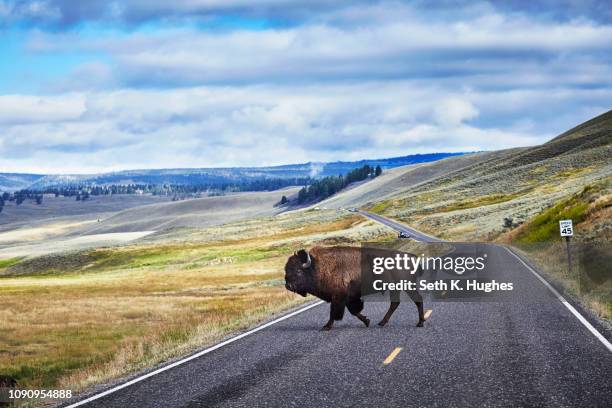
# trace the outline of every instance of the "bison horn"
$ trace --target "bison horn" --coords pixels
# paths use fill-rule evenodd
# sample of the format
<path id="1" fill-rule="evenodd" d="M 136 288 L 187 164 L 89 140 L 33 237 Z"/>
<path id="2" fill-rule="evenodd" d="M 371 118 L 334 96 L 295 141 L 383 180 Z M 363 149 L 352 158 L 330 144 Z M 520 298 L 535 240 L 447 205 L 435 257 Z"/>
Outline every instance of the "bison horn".
<path id="1" fill-rule="evenodd" d="M 305 251 L 307 256 L 307 260 L 305 264 L 304 262 L 302 265 L 303 268 L 310 268 L 310 267 L 312 263 L 311 257 L 307 251 Z"/>

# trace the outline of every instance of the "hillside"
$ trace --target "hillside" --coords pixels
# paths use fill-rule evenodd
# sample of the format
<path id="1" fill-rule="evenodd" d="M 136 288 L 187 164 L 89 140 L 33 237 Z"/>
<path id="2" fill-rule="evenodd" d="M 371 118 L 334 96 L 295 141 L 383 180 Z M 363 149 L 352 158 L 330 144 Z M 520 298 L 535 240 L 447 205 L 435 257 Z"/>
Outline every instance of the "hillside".
<path id="1" fill-rule="evenodd" d="M 260 192 L 231 194 L 224 196 L 208 197 L 175 202 L 162 203 L 136 207 L 119 212 L 88 229 L 80 232 L 80 234 L 92 234 L 145 231 L 158 231 L 175 227 L 182 227 L 199 228 L 237 221 L 242 219 L 269 216 L 282 212 L 284 208 L 275 206 L 280 200 L 283 195 L 293 195 L 298 191 L 297 187 L 270 192 Z"/>
<path id="2" fill-rule="evenodd" d="M 323 201 L 317 205 L 329 208 L 358 207 L 374 201 L 381 201 L 396 194 L 400 194 L 409 187 L 413 188 L 419 185 L 458 170 L 465 168 L 474 164 L 501 157 L 517 150 L 515 149 L 502 151 L 475 153 L 446 158 L 434 162 L 403 166 L 387 170 L 380 176 L 366 183 L 357 184 Z"/>
<path id="3" fill-rule="evenodd" d="M 15 210 L 13 203 L 5 214 L 0 214 L 0 218 L 7 217 L 8 224 L 0 224 L 0 259 L 28 256 L 37 256 L 52 253 L 79 250 L 95 247 L 121 245 L 157 232 L 166 234 L 170 230 L 180 227 L 196 229 L 249 219 L 272 216 L 282 212 L 287 208 L 275 206 L 283 195 L 294 195 L 297 191 L 297 187 L 270 192 L 260 192 L 240 193 L 182 201 L 171 202 L 166 198 L 148 196 L 130 195 L 97 197 L 90 202 L 82 203 L 60 197 L 47 199 L 41 207 L 27 202 Z"/>
<path id="4" fill-rule="evenodd" d="M 396 177 L 393 188 L 387 188 L 390 194 L 382 194 L 382 199 L 375 199 L 380 194 L 363 194 L 366 198 L 364 205 L 373 211 L 399 219 L 427 232 L 450 239 L 488 239 L 504 232 L 503 219 L 511 217 L 514 225 L 519 225 L 557 202 L 579 192 L 589 185 L 599 183 L 612 175 L 612 110 L 580 125 L 539 146 L 462 157 L 465 166 L 434 174 L 432 178 L 425 177 L 409 180 Z M 440 168 L 459 159 L 451 158 L 422 167 Z M 412 169 L 408 168 L 402 173 L 403 177 L 423 171 L 419 166 Z M 357 196 L 353 199 L 342 202 L 343 205 L 360 204 L 365 200 Z"/>
<path id="5" fill-rule="evenodd" d="M 33 200 L 26 200 L 18 206 L 14 201 L 7 201 L 0 213 L 0 232 L 13 230 L 25 227 L 31 227 L 51 222 L 57 223 L 66 220 L 74 221 L 79 220 L 94 220 L 107 217 L 111 214 L 133 207 L 165 202 L 172 198 L 163 196 L 118 194 L 106 196 L 93 196 L 86 202 L 77 201 L 71 197 L 54 197 L 50 195 L 46 196 L 41 205 L 37 205 Z"/>
<path id="6" fill-rule="evenodd" d="M 36 174 L 12 173 L 0 173 L 0 191 L 13 191 L 21 189 L 26 188 L 31 185 L 44 176 Z"/>

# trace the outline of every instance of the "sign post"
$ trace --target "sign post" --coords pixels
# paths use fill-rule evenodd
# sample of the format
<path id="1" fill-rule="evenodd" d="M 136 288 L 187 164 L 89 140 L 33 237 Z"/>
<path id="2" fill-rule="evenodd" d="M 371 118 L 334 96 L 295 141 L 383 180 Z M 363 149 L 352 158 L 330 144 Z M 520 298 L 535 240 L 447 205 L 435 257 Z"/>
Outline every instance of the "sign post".
<path id="1" fill-rule="evenodd" d="M 559 220 L 560 233 L 561 237 L 565 237 L 568 259 L 568 270 L 571 275 L 572 269 L 572 260 L 570 246 L 570 239 L 573 235 L 573 229 L 572 220 Z"/>

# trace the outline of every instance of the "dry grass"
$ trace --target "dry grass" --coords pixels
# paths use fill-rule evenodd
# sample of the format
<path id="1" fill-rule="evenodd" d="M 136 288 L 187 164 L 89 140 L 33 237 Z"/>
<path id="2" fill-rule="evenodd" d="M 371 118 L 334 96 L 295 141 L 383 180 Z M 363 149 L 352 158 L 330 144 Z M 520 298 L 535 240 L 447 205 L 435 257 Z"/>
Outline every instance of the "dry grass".
<path id="1" fill-rule="evenodd" d="M 305 301 L 284 289 L 283 268 L 286 257 L 299 247 L 334 241 L 349 244 L 388 233 L 384 228 L 358 216 L 327 212 L 301 213 L 200 230 L 177 231 L 142 244 L 84 252 L 77 256 L 43 258 L 43 264 L 36 260 L 5 263 L 0 280 L 0 373 L 15 378 L 22 387 L 65 387 L 77 390 L 139 370 L 211 343 L 232 332 L 251 326 L 275 313 Z M 65 265 L 62 259 L 73 259 Z M 177 242 L 182 234 L 182 243 Z"/>
<path id="2" fill-rule="evenodd" d="M 513 246 L 520 251 L 523 255 L 535 263 L 540 271 L 544 272 L 552 281 L 558 284 L 575 298 L 580 300 L 583 304 L 601 318 L 612 321 L 612 278 L 608 267 L 612 261 L 612 249 L 609 243 L 573 243 L 571 249 L 573 260 L 573 269 L 569 271 L 565 242 L 557 241 L 558 242 L 518 244 Z"/>
<path id="3" fill-rule="evenodd" d="M 586 185 L 598 183 L 611 175 L 612 167 L 609 158 L 612 154 L 612 112 L 608 112 L 542 145 L 529 148 L 501 151 L 494 155 L 485 155 L 455 171 L 438 174 L 435 178 L 414 184 L 406 183 L 397 191 L 378 199 L 374 197 L 366 207 L 375 212 L 401 220 L 417 228 L 440 237 L 453 240 L 477 240 L 490 239 L 504 232 L 504 217 L 512 218 L 515 224 L 526 222 L 544 210 L 581 191 Z M 585 209 L 576 208 L 576 216 Z M 448 227 L 460 227 L 451 231 Z M 536 240 L 541 238 L 532 236 Z"/>

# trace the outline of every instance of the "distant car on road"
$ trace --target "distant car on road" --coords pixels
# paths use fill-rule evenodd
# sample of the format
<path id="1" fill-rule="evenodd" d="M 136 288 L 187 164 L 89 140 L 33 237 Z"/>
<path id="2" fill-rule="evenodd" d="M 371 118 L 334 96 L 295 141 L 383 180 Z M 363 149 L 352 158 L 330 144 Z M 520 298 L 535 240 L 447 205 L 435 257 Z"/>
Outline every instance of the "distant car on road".
<path id="1" fill-rule="evenodd" d="M 358 209 L 353 207 L 354 208 L 349 208 L 348 211 L 351 212 L 358 212 Z"/>
<path id="2" fill-rule="evenodd" d="M 408 233 L 401 231 L 400 233 L 399 231 L 398 238 L 403 239 L 410 238 L 410 235 Z"/>

